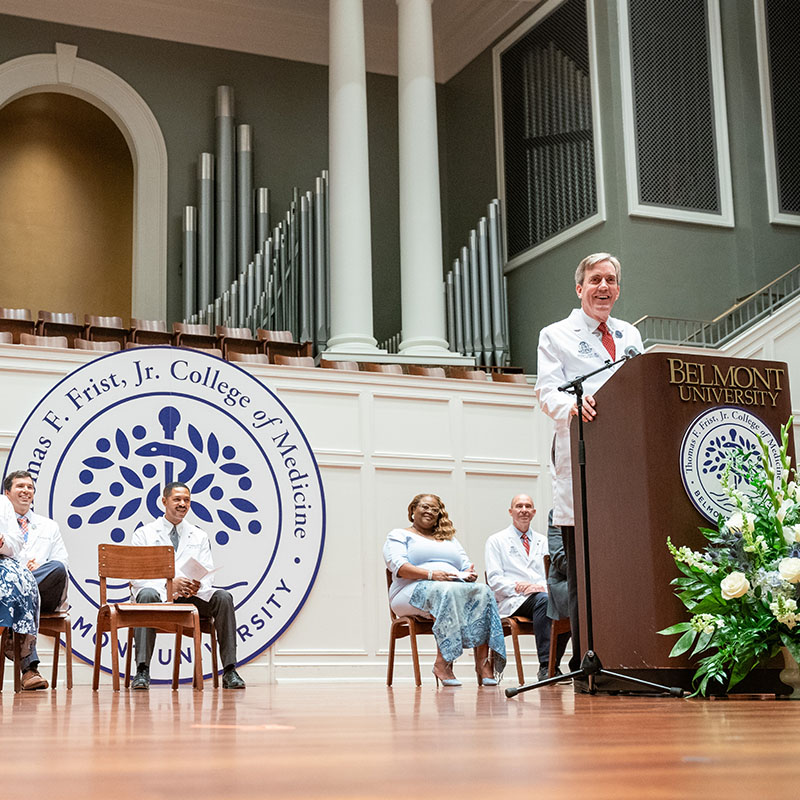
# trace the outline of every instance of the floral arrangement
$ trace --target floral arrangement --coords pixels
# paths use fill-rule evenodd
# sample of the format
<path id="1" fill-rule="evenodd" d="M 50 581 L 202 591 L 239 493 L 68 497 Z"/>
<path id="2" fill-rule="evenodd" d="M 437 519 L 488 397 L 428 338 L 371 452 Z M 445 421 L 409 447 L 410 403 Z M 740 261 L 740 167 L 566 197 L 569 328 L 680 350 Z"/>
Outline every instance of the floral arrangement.
<path id="1" fill-rule="evenodd" d="M 770 464 L 767 445 L 759 438 L 761 453 L 738 450 L 729 457 L 720 481 L 737 508 L 727 519 L 720 517 L 718 530 L 700 529 L 709 543 L 700 551 L 675 546 L 668 537 L 667 545 L 683 575 L 672 581 L 677 595 L 691 614 L 691 619 L 658 632 L 665 635 L 681 634 L 669 655 L 678 656 L 692 649 L 692 656 L 701 656 L 694 677 L 695 693 L 706 695 L 710 685 L 732 688 L 756 667 L 772 658 L 784 647 L 800 662 L 800 490 L 787 453 L 792 418 L 781 429 L 781 472 L 779 477 Z"/>

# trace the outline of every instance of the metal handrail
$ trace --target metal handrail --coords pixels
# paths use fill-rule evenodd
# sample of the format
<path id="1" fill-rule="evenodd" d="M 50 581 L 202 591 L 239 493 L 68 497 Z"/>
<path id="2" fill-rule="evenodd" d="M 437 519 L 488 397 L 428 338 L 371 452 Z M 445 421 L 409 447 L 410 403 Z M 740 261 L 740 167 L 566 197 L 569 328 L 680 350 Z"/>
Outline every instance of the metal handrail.
<path id="1" fill-rule="evenodd" d="M 645 347 L 656 343 L 717 348 L 739 335 L 742 331 L 769 316 L 792 299 L 800 295 L 800 263 L 710 321 L 646 315 L 633 324 L 640 330 Z"/>

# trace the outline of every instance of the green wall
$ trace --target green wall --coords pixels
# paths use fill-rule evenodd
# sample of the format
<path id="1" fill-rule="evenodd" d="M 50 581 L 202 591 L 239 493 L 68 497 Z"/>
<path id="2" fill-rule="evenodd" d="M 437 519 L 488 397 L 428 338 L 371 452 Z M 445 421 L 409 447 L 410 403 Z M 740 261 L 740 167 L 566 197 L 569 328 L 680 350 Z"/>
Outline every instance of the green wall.
<path id="1" fill-rule="evenodd" d="M 181 316 L 181 223 L 183 206 L 196 202 L 196 159 L 201 151 L 214 151 L 214 124 L 216 86 L 225 84 L 234 86 L 236 122 L 252 124 L 256 186 L 271 188 L 273 218 L 286 212 L 295 185 L 302 191 L 313 189 L 315 177 L 328 167 L 328 67 L 310 64 L 0 15 L 0 62 L 35 53 L 54 53 L 56 41 L 78 46 L 78 57 L 101 65 L 124 79 L 141 95 L 157 119 L 165 139 L 168 156 L 168 314 L 171 320 Z M 367 75 L 373 232 L 373 276 L 376 336 L 382 339 L 400 329 L 400 309 L 397 303 L 387 305 L 382 298 L 399 296 L 398 176 L 397 165 L 397 80 L 389 76 Z M 30 305 L 46 307 L 46 301 L 33 297 Z"/>
<path id="2" fill-rule="evenodd" d="M 524 263 L 508 274 L 512 359 L 528 371 L 535 372 L 538 335 L 542 327 L 567 315 L 577 302 L 571 277 L 579 260 L 591 252 L 608 251 L 618 255 L 623 265 L 622 293 L 614 315 L 633 321 L 647 314 L 694 318 L 712 318 L 800 262 L 800 228 L 769 223 L 765 180 L 753 6 L 750 0 L 721 1 L 723 48 L 736 228 L 669 222 L 628 216 L 626 195 L 616 3 L 596 3 L 597 40 L 606 221 L 557 248 Z M 448 137 L 445 150 L 449 188 L 449 257 L 453 259 L 468 230 L 484 212 L 480 206 L 497 193 L 491 50 L 486 51 L 445 85 Z"/>

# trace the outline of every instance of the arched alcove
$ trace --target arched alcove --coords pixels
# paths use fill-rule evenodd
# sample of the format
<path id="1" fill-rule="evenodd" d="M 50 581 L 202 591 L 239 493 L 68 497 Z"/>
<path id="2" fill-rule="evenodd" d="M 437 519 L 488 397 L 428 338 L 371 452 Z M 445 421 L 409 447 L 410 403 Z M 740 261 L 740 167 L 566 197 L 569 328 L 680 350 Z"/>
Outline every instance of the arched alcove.
<path id="1" fill-rule="evenodd" d="M 77 47 L 57 43 L 55 54 L 38 54 L 25 56 L 0 64 L 0 108 L 18 97 L 44 91 L 71 94 L 96 106 L 112 119 L 121 131 L 130 149 L 134 173 L 131 311 L 134 317 L 166 318 L 167 192 L 167 160 L 166 147 L 158 122 L 142 98 L 129 84 L 107 69 L 91 62 L 77 58 Z"/>

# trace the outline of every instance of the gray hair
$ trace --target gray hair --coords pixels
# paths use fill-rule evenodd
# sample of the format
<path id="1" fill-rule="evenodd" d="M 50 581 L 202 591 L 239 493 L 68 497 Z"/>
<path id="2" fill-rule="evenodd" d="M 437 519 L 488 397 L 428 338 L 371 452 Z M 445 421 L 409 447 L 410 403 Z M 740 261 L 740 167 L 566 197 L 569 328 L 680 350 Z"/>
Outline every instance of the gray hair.
<path id="1" fill-rule="evenodd" d="M 576 285 L 583 285 L 586 270 L 601 262 L 606 261 L 610 262 L 615 268 L 617 282 L 619 285 L 621 272 L 621 267 L 617 258 L 610 254 L 601 252 L 589 255 L 582 259 L 577 268 L 575 274 L 575 281 Z"/>

